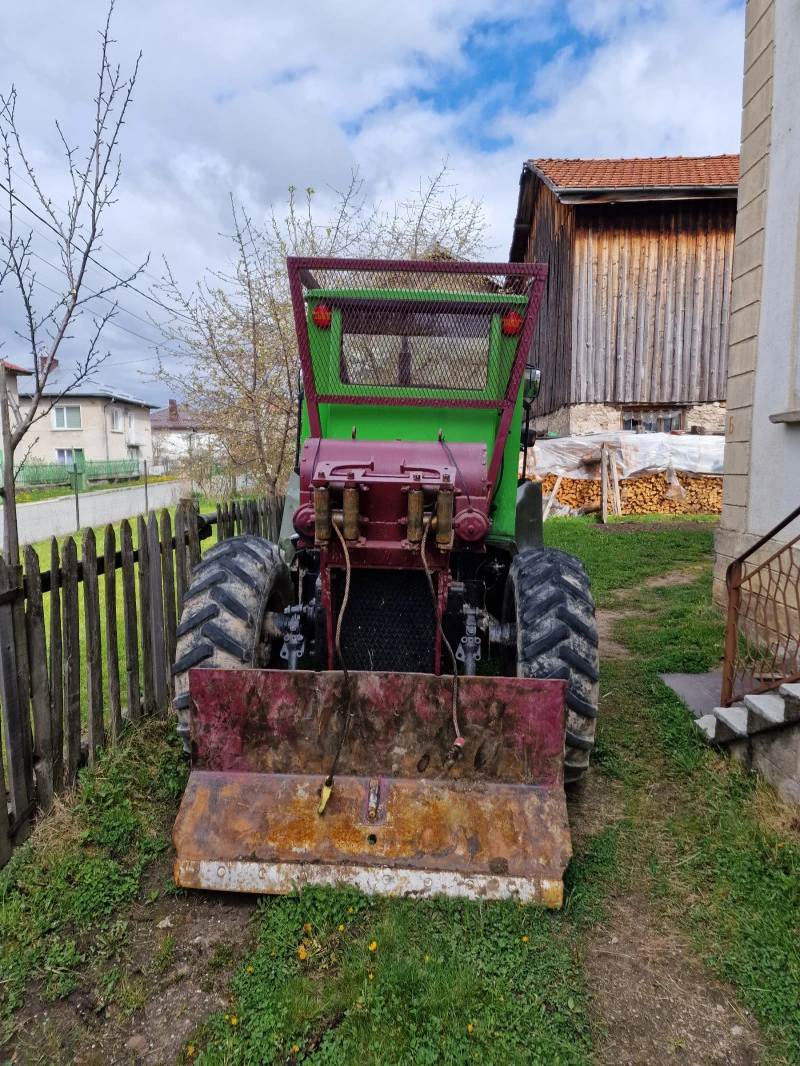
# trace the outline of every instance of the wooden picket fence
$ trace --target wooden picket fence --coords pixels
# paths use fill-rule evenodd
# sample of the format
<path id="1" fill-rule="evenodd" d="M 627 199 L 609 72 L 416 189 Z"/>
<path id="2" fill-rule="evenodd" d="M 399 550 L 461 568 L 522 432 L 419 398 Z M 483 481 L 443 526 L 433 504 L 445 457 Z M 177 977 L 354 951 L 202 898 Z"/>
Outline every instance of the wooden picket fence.
<path id="1" fill-rule="evenodd" d="M 118 741 L 125 718 L 134 721 L 151 714 L 167 715 L 171 704 L 171 667 L 175 659 L 176 632 L 193 567 L 201 561 L 201 542 L 216 533 L 216 541 L 247 533 L 278 541 L 284 501 L 279 497 L 218 504 L 214 514 L 200 515 L 194 500 L 182 500 L 176 509 L 174 527 L 168 511 L 136 518 L 136 549 L 131 521 L 121 522 L 118 549 L 113 525 L 106 526 L 101 547 L 92 529 L 83 534 L 80 555 L 74 537 L 67 537 L 60 552 L 56 537 L 51 540 L 49 569 L 41 567 L 37 552 L 29 546 L 24 549 L 24 566 L 10 566 L 0 556 L 0 699 L 4 732 L 0 744 L 0 868 L 9 860 L 12 846 L 28 838 L 36 811 L 49 811 L 55 797 L 71 787 L 84 760 L 93 765 L 99 749 Z M 80 640 L 80 584 L 83 588 L 84 644 Z M 117 613 L 117 581 L 122 585 L 122 619 Z M 120 678 L 119 651 L 124 643 L 124 676 Z M 82 705 L 81 676 L 86 678 L 86 705 Z M 100 581 L 106 593 L 101 613 Z"/>

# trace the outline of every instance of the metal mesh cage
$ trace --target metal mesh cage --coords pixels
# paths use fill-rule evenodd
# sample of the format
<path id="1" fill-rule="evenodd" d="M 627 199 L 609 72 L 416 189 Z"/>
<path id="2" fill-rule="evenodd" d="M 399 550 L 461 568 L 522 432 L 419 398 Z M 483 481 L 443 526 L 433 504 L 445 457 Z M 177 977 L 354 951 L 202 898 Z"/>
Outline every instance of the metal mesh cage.
<path id="1" fill-rule="evenodd" d="M 529 264 L 467 264 L 443 258 L 432 261 L 366 261 L 323 259 L 289 260 L 290 277 L 307 398 L 312 402 L 400 404 L 409 405 L 502 407 L 516 399 L 547 268 Z"/>
<path id="2" fill-rule="evenodd" d="M 343 658 L 349 669 L 371 671 L 378 670 L 433 673 L 435 668 L 436 622 L 425 575 L 418 571 L 352 570 L 350 595 L 342 624 L 341 647 Z M 335 580 L 336 601 L 341 602 L 345 575 L 336 571 Z"/>

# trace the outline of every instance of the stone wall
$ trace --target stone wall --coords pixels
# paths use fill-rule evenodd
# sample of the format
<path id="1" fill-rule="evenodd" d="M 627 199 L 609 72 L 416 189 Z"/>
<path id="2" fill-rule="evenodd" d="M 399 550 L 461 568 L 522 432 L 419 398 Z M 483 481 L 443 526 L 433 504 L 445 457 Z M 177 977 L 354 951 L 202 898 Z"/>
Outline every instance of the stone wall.
<path id="1" fill-rule="evenodd" d="M 551 414 L 531 418 L 531 426 L 541 433 L 554 432 L 560 436 L 581 435 L 620 430 L 622 426 L 622 406 L 610 404 L 575 404 L 563 406 Z M 694 426 L 706 433 L 724 433 L 726 418 L 725 403 L 713 402 L 684 407 L 685 415 L 684 420 L 685 430 L 690 432 Z M 663 405 L 670 408 L 681 405 Z"/>
<path id="2" fill-rule="evenodd" d="M 800 804 L 800 722 L 794 722 L 781 729 L 764 732 L 732 743 L 728 747 L 732 755 L 757 772 L 787 800 Z"/>

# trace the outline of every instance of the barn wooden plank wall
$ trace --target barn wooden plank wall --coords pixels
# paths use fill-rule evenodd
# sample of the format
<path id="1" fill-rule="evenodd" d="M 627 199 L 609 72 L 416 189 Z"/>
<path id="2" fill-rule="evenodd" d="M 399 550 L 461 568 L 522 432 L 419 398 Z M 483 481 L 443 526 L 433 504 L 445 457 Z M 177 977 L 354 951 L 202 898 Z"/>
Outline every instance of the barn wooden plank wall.
<path id="1" fill-rule="evenodd" d="M 698 403 L 724 400 L 734 237 L 735 201 L 705 201 L 663 205 L 589 205 L 576 208 L 573 262 L 572 352 L 570 374 L 570 403 Z"/>

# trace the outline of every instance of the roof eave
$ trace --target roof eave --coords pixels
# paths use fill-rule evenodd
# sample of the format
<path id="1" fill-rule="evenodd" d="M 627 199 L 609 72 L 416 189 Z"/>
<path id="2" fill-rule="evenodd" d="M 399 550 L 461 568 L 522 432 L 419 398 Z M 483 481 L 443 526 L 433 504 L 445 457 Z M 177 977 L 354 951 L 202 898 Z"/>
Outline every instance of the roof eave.
<path id="1" fill-rule="evenodd" d="M 736 199 L 738 194 L 738 185 L 655 186 L 640 186 L 568 188 L 555 186 L 549 181 L 545 182 L 560 202 L 567 204 L 575 204 L 714 199 Z"/>

